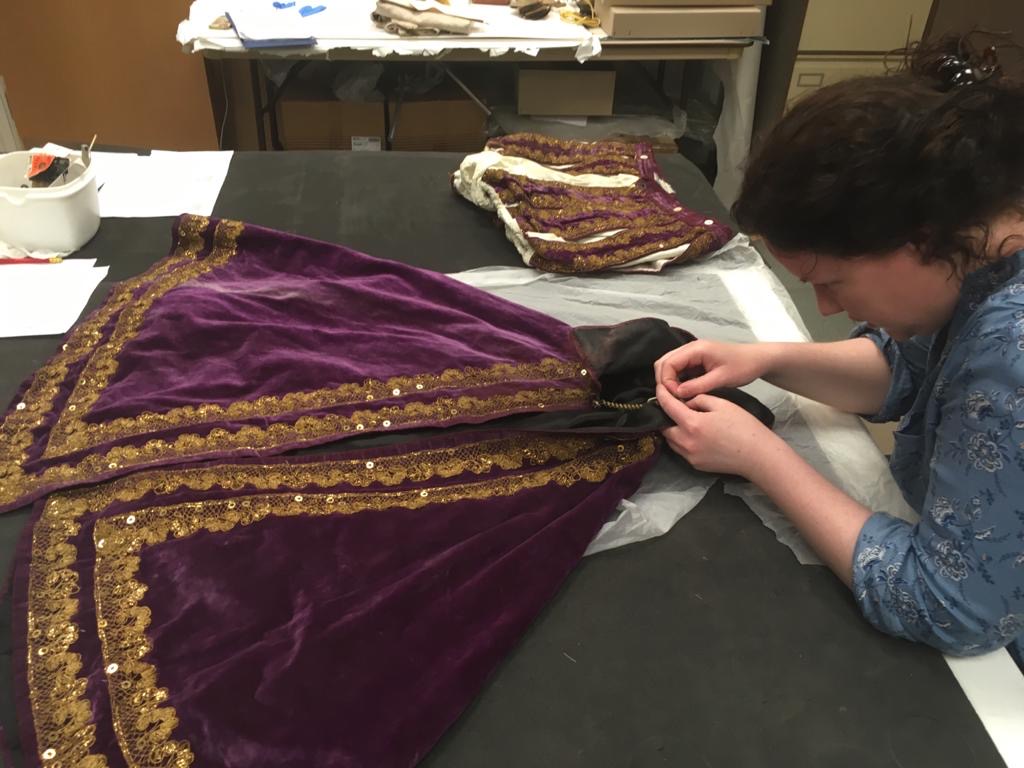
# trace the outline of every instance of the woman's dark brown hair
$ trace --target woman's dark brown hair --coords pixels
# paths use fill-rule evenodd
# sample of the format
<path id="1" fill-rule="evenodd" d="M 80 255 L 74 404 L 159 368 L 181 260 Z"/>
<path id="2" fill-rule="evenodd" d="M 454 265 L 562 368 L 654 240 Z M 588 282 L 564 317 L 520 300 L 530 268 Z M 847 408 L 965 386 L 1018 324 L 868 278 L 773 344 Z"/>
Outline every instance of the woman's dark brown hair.
<path id="1" fill-rule="evenodd" d="M 912 51 L 905 71 L 893 75 L 856 78 L 831 85 L 800 99 L 753 154 L 733 213 L 741 228 L 782 249 L 843 257 L 886 253 L 911 242 L 920 247 L 926 260 L 946 260 L 958 272 L 985 255 L 989 221 L 1024 204 L 1024 84 L 982 67 L 993 62 L 991 50 L 982 57 L 965 49 L 963 39 L 947 38 L 934 47 Z"/>

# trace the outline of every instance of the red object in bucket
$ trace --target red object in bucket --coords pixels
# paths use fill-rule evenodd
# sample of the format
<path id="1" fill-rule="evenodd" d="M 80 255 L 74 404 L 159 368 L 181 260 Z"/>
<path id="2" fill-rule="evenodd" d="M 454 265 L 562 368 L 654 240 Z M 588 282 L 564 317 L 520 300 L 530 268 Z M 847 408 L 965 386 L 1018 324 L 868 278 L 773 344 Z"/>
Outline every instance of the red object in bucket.
<path id="1" fill-rule="evenodd" d="M 38 153 L 30 156 L 30 163 L 28 175 L 28 179 L 33 182 L 51 183 L 58 177 L 67 172 L 70 163 L 68 159 L 44 153 Z"/>
<path id="2" fill-rule="evenodd" d="M 50 154 L 35 154 L 30 156 L 30 166 L 28 176 L 30 180 L 47 170 L 56 158 Z"/>

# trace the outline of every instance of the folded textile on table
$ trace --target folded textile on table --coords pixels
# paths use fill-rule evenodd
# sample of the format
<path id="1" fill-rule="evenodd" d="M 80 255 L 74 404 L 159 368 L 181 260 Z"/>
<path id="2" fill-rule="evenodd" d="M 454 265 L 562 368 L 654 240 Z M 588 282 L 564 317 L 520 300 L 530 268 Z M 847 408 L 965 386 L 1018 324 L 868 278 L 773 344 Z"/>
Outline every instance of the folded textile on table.
<path id="1" fill-rule="evenodd" d="M 419 0 L 378 0 L 371 17 L 378 26 L 391 33 L 406 36 L 434 36 L 444 34 L 468 34 L 479 29 L 483 21 L 457 14 L 436 3 Z"/>
<path id="2" fill-rule="evenodd" d="M 180 469 L 153 469 L 87 488 L 57 493 L 38 503 L 25 538 L 15 580 L 15 685 L 24 749 L 48 766 L 337 766 L 395 768 L 415 765 L 463 710 L 563 581 L 619 500 L 633 493 L 656 455 L 658 440 L 650 435 L 626 439 L 500 434 L 450 435 L 420 445 L 266 461 L 226 461 Z"/>
<path id="3" fill-rule="evenodd" d="M 543 271 L 573 273 L 607 270 L 659 271 L 668 264 L 693 259 L 722 247 L 733 235 L 728 225 L 681 205 L 660 173 L 651 145 L 606 141 L 593 142 L 557 139 L 537 134 L 514 134 L 489 140 L 484 151 L 466 157 L 452 176 L 454 191 L 482 209 L 495 212 L 506 233 L 527 264 Z"/>

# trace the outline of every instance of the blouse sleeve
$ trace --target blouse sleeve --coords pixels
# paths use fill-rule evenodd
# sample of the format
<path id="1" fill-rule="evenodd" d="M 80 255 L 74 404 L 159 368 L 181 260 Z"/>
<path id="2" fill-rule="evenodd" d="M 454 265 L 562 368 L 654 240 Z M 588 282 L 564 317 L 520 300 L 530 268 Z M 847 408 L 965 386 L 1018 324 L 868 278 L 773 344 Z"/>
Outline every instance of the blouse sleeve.
<path id="1" fill-rule="evenodd" d="M 915 337 L 905 342 L 896 342 L 885 330 L 873 328 L 865 324 L 860 324 L 851 332 L 851 338 L 861 337 L 870 339 L 884 355 L 892 373 L 890 388 L 881 409 L 875 414 L 864 414 L 863 418 L 873 422 L 882 422 L 895 421 L 909 411 L 920 386 L 924 373 L 932 341 L 931 337 Z"/>
<path id="2" fill-rule="evenodd" d="M 1002 334 L 977 337 L 956 354 L 953 349 L 943 370 L 956 372 L 945 380 L 940 376 L 935 389 L 942 404 L 928 486 L 919 524 L 914 525 L 878 512 L 864 524 L 854 551 L 853 576 L 854 595 L 867 619 L 882 631 L 931 645 L 953 655 L 980 653 L 1007 645 L 1024 631 L 1024 386 L 1024 336 L 1019 345 Z"/>

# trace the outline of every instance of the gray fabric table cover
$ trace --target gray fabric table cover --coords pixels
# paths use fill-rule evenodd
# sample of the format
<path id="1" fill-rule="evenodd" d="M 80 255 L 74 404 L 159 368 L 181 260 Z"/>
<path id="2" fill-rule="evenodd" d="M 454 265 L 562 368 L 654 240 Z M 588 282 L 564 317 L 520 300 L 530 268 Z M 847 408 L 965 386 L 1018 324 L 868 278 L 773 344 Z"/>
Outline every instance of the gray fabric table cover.
<path id="1" fill-rule="evenodd" d="M 608 766 L 821 766 L 861 768 L 880 766 L 1000 766 L 1004 763 L 938 652 L 878 634 L 862 620 L 850 594 L 824 567 L 801 566 L 744 505 L 715 487 L 698 507 L 662 538 L 586 558 L 477 700 L 421 764 L 432 767 Z M 493 219 L 451 193 L 448 180 L 462 156 L 442 153 L 236 153 L 213 214 L 344 244 L 378 256 L 446 272 L 490 265 L 522 265 Z M 172 219 L 105 219 L 97 235 L 79 254 L 110 266 L 109 276 L 90 301 L 87 313 L 100 304 L 111 284 L 138 273 L 168 250 Z M 8 403 L 18 385 L 55 351 L 60 337 L 0 339 L 0 399 Z M 658 159 L 682 202 L 717 218 L 728 215 L 696 168 L 678 155 Z M 0 719 L 16 765 L 33 765 L 18 750 L 11 685 L 10 604 L 7 600 L 0 617 Z M 27 509 L 0 516 L 0 570 L 6 578 Z"/>

